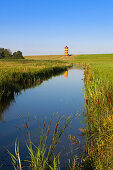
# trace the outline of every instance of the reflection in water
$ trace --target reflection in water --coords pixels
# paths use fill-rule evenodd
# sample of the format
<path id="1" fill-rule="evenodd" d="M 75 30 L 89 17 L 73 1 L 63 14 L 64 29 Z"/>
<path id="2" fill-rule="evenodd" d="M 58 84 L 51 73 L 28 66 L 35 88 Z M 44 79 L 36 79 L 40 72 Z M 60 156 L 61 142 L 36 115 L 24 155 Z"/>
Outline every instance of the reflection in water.
<path id="1" fill-rule="evenodd" d="M 66 79 L 68 76 L 68 71 L 69 70 L 65 71 L 64 76 Z"/>
<path id="2" fill-rule="evenodd" d="M 44 80 L 47 80 L 53 76 L 55 76 L 56 74 L 56 76 L 61 74 L 60 72 L 64 71 L 62 70 L 57 73 L 56 72 L 52 73 L 49 74 L 49 73 L 45 76 L 47 77 L 43 76 L 40 80 L 40 78 L 36 79 L 37 78 L 29 79 L 31 78 L 24 80 L 25 79 L 21 79 L 21 81 L 14 83 L 16 82 L 10 82 L 12 83 L 7 82 L 7 81 L 0 84 L 0 121 L 3 121 L 3 117 L 2 115 L 4 114 L 5 110 L 7 110 L 9 108 L 10 104 L 14 102 L 15 100 L 15 96 L 20 94 L 23 89 L 24 89 L 24 93 L 26 90 L 27 89 L 28 89 L 32 87 L 34 87 L 41 84 Z"/>
<path id="3" fill-rule="evenodd" d="M 33 87 L 33 86 L 40 85 L 42 81 L 36 80 L 38 81 L 32 81 L 31 80 L 27 81 L 25 84 L 25 82 L 17 83 L 13 83 L 15 84 L 11 83 L 11 84 L 9 83 L 2 84 L 0 87 L 0 121 L 3 121 L 3 116 L 2 116 L 5 110 L 7 110 L 12 102 L 14 102 L 15 98 L 14 96 L 20 94 L 21 90 Z"/>

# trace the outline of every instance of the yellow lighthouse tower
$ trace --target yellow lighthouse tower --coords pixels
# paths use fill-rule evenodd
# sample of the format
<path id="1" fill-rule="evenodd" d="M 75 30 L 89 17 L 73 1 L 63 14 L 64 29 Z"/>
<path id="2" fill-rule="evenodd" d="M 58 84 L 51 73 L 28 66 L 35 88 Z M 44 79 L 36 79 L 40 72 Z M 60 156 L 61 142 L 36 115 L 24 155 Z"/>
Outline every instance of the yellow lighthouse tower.
<path id="1" fill-rule="evenodd" d="M 68 47 L 67 46 L 64 48 L 65 52 L 65 56 L 68 56 Z"/>

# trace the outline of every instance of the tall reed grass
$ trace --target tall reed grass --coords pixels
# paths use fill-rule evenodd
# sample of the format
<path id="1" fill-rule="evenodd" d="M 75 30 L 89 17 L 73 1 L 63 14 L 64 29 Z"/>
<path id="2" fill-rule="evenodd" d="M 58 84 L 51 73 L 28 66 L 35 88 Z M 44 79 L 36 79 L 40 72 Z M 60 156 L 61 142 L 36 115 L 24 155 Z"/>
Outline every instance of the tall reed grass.
<path id="1" fill-rule="evenodd" d="M 41 129 L 41 132 L 39 144 L 36 145 L 32 142 L 28 124 L 26 123 L 28 122 L 24 121 L 28 136 L 28 140 L 26 145 L 29 153 L 29 160 L 27 160 L 21 161 L 21 155 L 19 152 L 19 144 L 16 139 L 15 146 L 15 155 L 14 155 L 8 151 L 12 159 L 12 164 L 15 170 L 20 169 L 18 170 L 22 170 L 25 166 L 26 168 L 26 162 L 28 167 L 34 170 L 43 170 L 47 169 L 56 170 L 60 170 L 60 153 L 57 153 L 56 157 L 55 154 L 55 150 L 58 143 L 65 130 L 68 126 L 70 124 L 71 120 L 70 116 L 68 117 L 59 117 L 58 121 L 56 123 L 54 130 L 51 141 L 51 142 L 48 147 L 47 141 L 48 143 L 49 134 L 52 130 L 50 124 L 48 124 L 48 125 L 44 122 Z"/>
<path id="2" fill-rule="evenodd" d="M 86 65 L 84 73 L 85 77 L 85 81 L 86 99 L 86 111 L 85 115 L 87 128 L 87 146 L 86 144 L 88 154 L 91 159 L 93 160 L 92 167 L 95 169 L 103 170 L 103 169 L 107 170 L 113 168 L 113 94 L 113 85 L 112 72 L 109 72 L 113 70 L 112 68 L 101 67 L 103 66 L 99 65 L 98 67 L 92 66 L 91 68 L 87 66 Z"/>

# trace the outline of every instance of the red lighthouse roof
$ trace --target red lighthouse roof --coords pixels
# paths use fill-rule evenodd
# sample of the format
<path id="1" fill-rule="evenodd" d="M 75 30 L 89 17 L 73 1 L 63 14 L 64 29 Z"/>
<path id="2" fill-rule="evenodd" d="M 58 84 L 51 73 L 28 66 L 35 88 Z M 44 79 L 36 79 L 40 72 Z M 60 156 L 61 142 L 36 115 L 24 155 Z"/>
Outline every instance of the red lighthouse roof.
<path id="1" fill-rule="evenodd" d="M 66 49 L 68 49 L 67 45 L 65 48 Z"/>

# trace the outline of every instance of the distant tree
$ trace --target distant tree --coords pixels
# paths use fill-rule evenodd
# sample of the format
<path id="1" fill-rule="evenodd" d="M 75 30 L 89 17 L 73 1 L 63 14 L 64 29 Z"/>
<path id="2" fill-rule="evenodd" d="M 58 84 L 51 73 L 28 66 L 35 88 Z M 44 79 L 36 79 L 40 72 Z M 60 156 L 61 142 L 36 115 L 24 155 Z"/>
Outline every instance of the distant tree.
<path id="1" fill-rule="evenodd" d="M 0 59 L 4 58 L 4 48 L 0 48 Z"/>
<path id="2" fill-rule="evenodd" d="M 7 58 L 11 58 L 12 56 L 12 52 L 8 49 L 4 49 L 4 57 Z"/>
<path id="3" fill-rule="evenodd" d="M 24 59 L 24 58 L 21 51 L 14 52 L 12 56 L 12 53 L 10 49 L 8 49 L 0 48 L 0 59 L 6 59 L 4 58 L 8 59 L 6 58 L 11 59 L 9 58 L 14 59 Z"/>
<path id="4" fill-rule="evenodd" d="M 13 58 L 19 59 L 23 59 L 24 58 L 21 51 L 18 51 L 13 53 Z"/>

